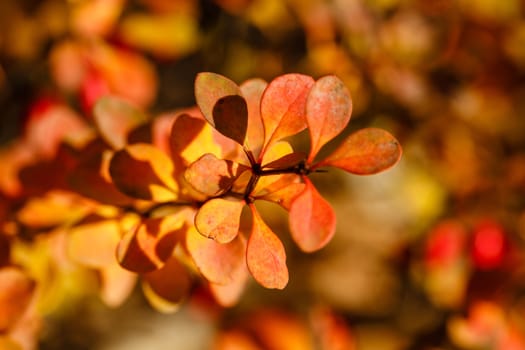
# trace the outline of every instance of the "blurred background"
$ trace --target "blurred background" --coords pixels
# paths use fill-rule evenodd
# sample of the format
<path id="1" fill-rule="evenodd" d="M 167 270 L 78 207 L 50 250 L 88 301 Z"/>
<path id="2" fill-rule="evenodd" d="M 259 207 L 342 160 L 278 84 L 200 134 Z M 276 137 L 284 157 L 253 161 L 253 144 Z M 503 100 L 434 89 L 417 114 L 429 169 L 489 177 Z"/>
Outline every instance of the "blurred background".
<path id="1" fill-rule="evenodd" d="M 326 248 L 314 254 L 302 254 L 288 239 L 286 214 L 264 205 L 267 220 L 286 244 L 291 280 L 285 291 L 269 291 L 251 282 L 237 306 L 223 310 L 197 292 L 175 315 L 159 314 L 146 303 L 139 289 L 119 308 L 109 308 L 85 291 L 86 277 L 54 278 L 43 325 L 37 336 L 39 349 L 307 349 L 302 341 L 309 338 L 311 349 L 400 350 L 443 350 L 466 349 L 525 350 L 525 0 L 513 0 L 103 0 L 1 0 L 0 5 L 0 146 L 0 176 L 5 176 L 2 191 L 8 195 L 7 174 L 11 170 L 7 151 L 19 136 L 28 132 L 26 125 L 58 100 L 80 115 L 89 116 L 97 98 L 109 93 L 124 97 L 153 116 L 194 105 L 193 84 L 197 72 L 213 70 L 239 83 L 256 76 L 268 81 L 284 73 L 296 72 L 318 77 L 333 73 L 344 81 L 353 98 L 353 114 L 348 128 L 338 139 L 357 129 L 373 125 L 390 131 L 402 143 L 404 154 L 400 164 L 379 175 L 361 177 L 332 170 L 312 177 L 321 192 L 334 205 L 338 219 L 336 236 Z"/>

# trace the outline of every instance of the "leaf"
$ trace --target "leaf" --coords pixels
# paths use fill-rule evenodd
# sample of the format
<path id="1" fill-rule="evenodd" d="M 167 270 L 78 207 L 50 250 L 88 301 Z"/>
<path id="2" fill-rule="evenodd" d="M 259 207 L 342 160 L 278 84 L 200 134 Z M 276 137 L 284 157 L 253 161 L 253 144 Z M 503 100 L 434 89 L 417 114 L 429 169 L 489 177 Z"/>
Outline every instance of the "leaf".
<path id="1" fill-rule="evenodd" d="M 307 162 L 312 163 L 319 150 L 329 141 L 339 134 L 346 126 L 350 119 L 352 108 L 352 101 L 348 90 L 340 79 L 335 76 L 332 75 L 321 78 L 315 82 L 308 96 L 306 107 L 306 119 L 310 135 L 311 147 Z"/>
<path id="2" fill-rule="evenodd" d="M 241 297 L 246 285 L 249 275 L 246 266 L 245 258 L 242 266 L 239 270 L 232 282 L 225 284 L 219 284 L 210 282 L 209 286 L 211 292 L 218 304 L 224 307 L 231 307 L 235 305 Z"/>
<path id="3" fill-rule="evenodd" d="M 205 202 L 198 211 L 195 218 L 195 226 L 199 232 L 201 234 L 205 237 L 213 239 L 220 243 L 227 243 L 232 241 L 237 236 L 239 229 L 241 212 L 245 204 L 244 200 L 240 200 L 233 198 L 214 198 Z"/>
<path id="4" fill-rule="evenodd" d="M 100 269 L 100 294 L 101 298 L 106 305 L 110 307 L 119 307 L 129 297 L 133 290 L 137 279 L 137 274 L 131 272 L 123 268 L 119 265 L 113 256 L 113 263 Z"/>
<path id="5" fill-rule="evenodd" d="M 4 332 L 14 324 L 23 314 L 31 301 L 35 287 L 35 282 L 28 277 L 22 270 L 14 267 L 5 267 L 0 270 L 0 332 Z"/>
<path id="6" fill-rule="evenodd" d="M 172 201 L 177 199 L 178 186 L 173 177 L 174 171 L 174 166 L 169 157 L 161 151 L 153 146 L 148 144 L 135 144 L 127 146 L 121 150 L 116 152 L 110 162 L 109 172 L 113 181 L 118 189 L 125 194 L 135 198 L 147 200 L 152 200 L 160 202 Z"/>
<path id="7" fill-rule="evenodd" d="M 328 165 L 337 167 L 353 174 L 363 175 L 374 174 L 390 168 L 398 162 L 401 156 L 402 152 L 400 144 L 391 134 L 384 130 L 375 128 L 364 128 L 348 136 L 334 152 L 325 159 L 312 168 Z"/>
<path id="8" fill-rule="evenodd" d="M 175 161 L 179 160 L 185 167 L 195 161 L 204 154 L 209 153 L 213 154 L 217 156 L 221 156 L 221 148 L 214 142 L 212 128 L 205 120 L 196 118 L 186 114 L 182 114 L 176 118 L 172 126 L 170 138 L 171 152 Z"/>
<path id="9" fill-rule="evenodd" d="M 287 74 L 276 78 L 268 85 L 261 99 L 261 116 L 263 121 L 265 133 L 265 147 L 274 142 L 281 139 L 295 134 L 306 128 L 305 109 L 307 96 L 314 82 L 311 77 L 299 74 Z"/>
<path id="10" fill-rule="evenodd" d="M 188 271 L 176 257 L 171 257 L 161 269 L 150 272 L 143 276 L 143 288 L 144 294 L 151 305 L 160 312 L 169 313 L 175 312 L 179 307 L 180 303 L 186 298 L 190 291 L 192 284 L 192 279 Z"/>
<path id="11" fill-rule="evenodd" d="M 288 270 L 286 264 L 286 255 L 283 244 L 267 225 L 263 221 L 254 205 L 250 204 L 253 220 L 251 233 L 248 241 L 246 254 L 248 270 L 258 283 L 267 288 L 283 289 L 287 284 L 289 279 Z"/>
<path id="12" fill-rule="evenodd" d="M 161 218 L 154 218 L 146 219 L 137 227 L 127 232 L 120 241 L 117 247 L 117 259 L 121 266 L 128 270 L 139 273 L 143 273 L 155 270 L 161 268 L 164 264 L 171 256 L 176 245 L 180 240 L 181 233 L 185 231 L 185 216 L 174 214 Z"/>
<path id="13" fill-rule="evenodd" d="M 117 220 L 103 220 L 91 223 L 84 224 L 76 226 L 70 229 L 67 244 L 67 251 L 69 256 L 72 260 L 88 267 L 97 268 L 102 268 L 116 263 L 115 253 L 115 249 L 120 239 L 121 234 L 121 230 Z"/>
<path id="14" fill-rule="evenodd" d="M 96 126 L 104 140 L 115 149 L 120 149 L 124 147 L 129 133 L 138 126 L 147 122 L 148 118 L 140 111 L 125 100 L 112 96 L 106 96 L 99 99 L 96 103 L 93 109 L 93 115 Z"/>
<path id="15" fill-rule="evenodd" d="M 293 167 L 303 162 L 306 158 L 306 154 L 303 152 L 294 152 L 285 155 L 267 164 L 263 165 L 263 169 L 283 169 Z"/>
<path id="16" fill-rule="evenodd" d="M 219 243 L 214 240 L 204 237 L 194 228 L 187 231 L 186 238 L 186 246 L 191 256 L 199 270 L 206 279 L 211 282 L 224 285 L 233 283 L 242 272 L 246 265 L 245 259 L 246 241 L 242 235 L 237 235 L 233 240 L 228 243 Z"/>
<path id="17" fill-rule="evenodd" d="M 222 97 L 218 100 L 213 108 L 213 117 L 215 129 L 226 136 L 237 142 L 238 144 L 243 145 L 245 140 L 248 123 L 248 115 L 247 104 L 244 98 L 239 95 L 230 95 Z"/>
<path id="18" fill-rule="evenodd" d="M 328 202 L 319 194 L 314 186 L 308 178 L 304 176 L 305 186 L 304 191 L 297 196 L 291 203 L 289 211 L 289 220 L 291 233 L 292 237 L 301 250 L 308 252 L 312 252 L 320 249 L 326 245 L 331 239 L 335 233 L 336 219 L 334 211 Z"/>
<path id="19" fill-rule="evenodd" d="M 212 154 L 205 154 L 187 168 L 184 174 L 185 180 L 195 189 L 208 196 L 217 196 L 229 190 L 237 177 L 247 168 L 231 161 L 219 159 Z"/>
<path id="20" fill-rule="evenodd" d="M 289 210 L 291 203 L 305 188 L 305 184 L 300 181 L 300 176 L 295 174 L 282 174 L 265 177 L 266 183 L 261 187 L 257 186 L 253 194 L 253 198 L 270 201 L 276 203 Z"/>
<path id="21" fill-rule="evenodd" d="M 196 101 L 205 119 L 220 132 L 226 136 L 231 137 L 228 133 L 230 127 L 235 128 L 235 124 L 240 125 L 239 130 L 244 129 L 244 134 L 247 123 L 247 108 L 246 103 L 241 95 L 240 88 L 231 80 L 219 74 L 208 72 L 202 72 L 197 75 L 195 82 L 195 93 Z M 215 107 L 222 98 L 227 98 L 220 104 L 226 104 L 224 112 L 239 110 L 241 113 L 232 113 L 229 120 L 220 112 L 216 121 L 215 115 Z M 237 131 L 234 134 L 238 137 L 241 133 Z M 232 96 L 239 96 L 239 98 L 231 97 Z"/>
<path id="22" fill-rule="evenodd" d="M 246 101 L 248 110 L 247 134 L 245 140 L 246 148 L 252 152 L 255 159 L 257 159 L 264 144 L 264 127 L 260 112 L 260 103 L 262 95 L 268 84 L 263 79 L 250 79 L 240 85 L 240 89 Z"/>

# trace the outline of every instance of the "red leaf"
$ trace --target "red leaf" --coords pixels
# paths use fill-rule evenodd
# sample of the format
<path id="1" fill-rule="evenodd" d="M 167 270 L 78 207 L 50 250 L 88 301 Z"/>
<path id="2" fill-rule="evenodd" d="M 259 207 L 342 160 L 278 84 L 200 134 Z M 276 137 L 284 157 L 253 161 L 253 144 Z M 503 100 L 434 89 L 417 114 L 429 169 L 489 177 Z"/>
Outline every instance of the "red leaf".
<path id="1" fill-rule="evenodd" d="M 0 270 L 0 332 L 4 332 L 10 327 L 22 316 L 29 304 L 32 298 L 35 284 L 24 272 L 17 268 L 13 267 L 5 267 Z"/>
<path id="2" fill-rule="evenodd" d="M 128 231 L 121 240 L 117 247 L 117 259 L 122 267 L 134 272 L 141 273 L 152 271 L 161 268 L 164 264 L 171 256 L 176 245 L 180 240 L 181 233 L 186 229 L 184 227 L 185 219 L 184 215 L 173 214 L 162 218 L 154 218 L 146 219 L 135 229 Z"/>
<path id="3" fill-rule="evenodd" d="M 292 237 L 298 246 L 305 252 L 312 252 L 320 249 L 326 245 L 331 239 L 335 233 L 336 219 L 334 211 L 328 202 L 321 196 L 308 178 L 304 176 L 305 186 L 305 190 L 292 201 L 289 212 L 289 216 L 290 228 Z"/>
<path id="4" fill-rule="evenodd" d="M 286 262 L 286 255 L 283 244 L 279 239 L 264 222 L 257 211 L 254 205 L 250 204 L 253 220 L 252 230 L 249 238 L 246 252 L 248 269 L 256 281 L 264 287 L 269 288 L 284 289 L 288 282 L 289 277 Z"/>
<path id="5" fill-rule="evenodd" d="M 241 212 L 245 204 L 244 200 L 240 200 L 233 198 L 215 198 L 205 202 L 198 212 L 195 218 L 195 226 L 199 232 L 205 237 L 213 239 L 220 243 L 227 243 L 232 241 L 237 236 L 239 229 Z"/>
<path id="6" fill-rule="evenodd" d="M 261 101 L 261 114 L 265 131 L 265 149 L 270 144 L 285 137 L 293 135 L 301 131 L 306 128 L 305 108 L 308 94 L 314 82 L 312 78 L 308 76 L 297 74 L 286 74 L 275 79 L 270 83 L 264 92 Z"/>
<path id="7" fill-rule="evenodd" d="M 186 235 L 186 245 L 189 252 L 199 270 L 206 279 L 211 282 L 224 285 L 232 283 L 235 281 L 245 268 L 246 264 L 245 258 L 246 242 L 242 235 L 237 235 L 231 242 L 222 244 L 202 236 L 196 229 L 189 229 Z"/>
<path id="8" fill-rule="evenodd" d="M 260 104 L 263 93 L 267 86 L 267 83 L 261 79 L 252 79 L 244 82 L 240 87 L 242 94 L 246 100 L 248 111 L 248 118 L 247 135 L 245 141 L 246 148 L 252 152 L 255 159 L 259 156 L 261 150 L 264 142 L 264 127 L 260 112 Z"/>
<path id="9" fill-rule="evenodd" d="M 138 126 L 147 122 L 148 118 L 140 111 L 123 99 L 115 97 L 106 96 L 98 100 L 93 109 L 93 115 L 95 123 L 100 133 L 106 142 L 114 148 L 119 149 L 123 148 L 126 144 L 127 137 L 130 132 Z"/>
<path id="10" fill-rule="evenodd" d="M 160 202 L 171 201 L 177 199 L 178 186 L 173 177 L 174 171 L 174 166 L 169 157 L 163 152 L 151 145 L 147 144 L 134 144 L 128 146 L 121 150 L 116 152 L 111 160 L 109 168 L 109 172 L 114 183 L 121 192 L 135 198 L 147 200 L 152 200 Z"/>
<path id="11" fill-rule="evenodd" d="M 196 190 L 208 196 L 217 196 L 229 190 L 237 177 L 247 168 L 231 161 L 219 159 L 212 154 L 205 154 L 187 168 L 184 174 L 185 180 Z"/>
<path id="12" fill-rule="evenodd" d="M 366 128 L 358 131 L 348 136 L 336 150 L 328 157 L 314 166 L 314 168 L 327 165 L 337 167 L 354 174 L 363 175 L 374 174 L 390 168 L 398 162 L 401 156 L 402 152 L 400 144 L 391 134 L 384 130 L 375 128 Z"/>
<path id="13" fill-rule="evenodd" d="M 309 129 L 311 145 L 310 152 L 308 158 L 309 163 L 313 162 L 314 158 L 322 146 L 339 134 L 346 126 L 350 119 L 352 108 L 352 101 L 349 93 L 343 82 L 338 78 L 334 76 L 326 76 L 315 82 L 308 96 L 306 107 L 306 118 Z"/>
<path id="14" fill-rule="evenodd" d="M 171 257 L 161 269 L 148 273 L 143 276 L 143 291 L 148 301 L 153 307 L 159 311 L 167 313 L 176 311 L 180 304 L 189 293 L 192 285 L 192 279 L 186 268 L 178 261 L 176 257 Z"/>
<path id="15" fill-rule="evenodd" d="M 215 73 L 205 72 L 198 74 L 195 81 L 195 95 L 197 103 L 207 121 L 221 133 L 242 145 L 244 142 L 248 120 L 248 116 L 247 105 L 237 84 L 223 76 Z"/>

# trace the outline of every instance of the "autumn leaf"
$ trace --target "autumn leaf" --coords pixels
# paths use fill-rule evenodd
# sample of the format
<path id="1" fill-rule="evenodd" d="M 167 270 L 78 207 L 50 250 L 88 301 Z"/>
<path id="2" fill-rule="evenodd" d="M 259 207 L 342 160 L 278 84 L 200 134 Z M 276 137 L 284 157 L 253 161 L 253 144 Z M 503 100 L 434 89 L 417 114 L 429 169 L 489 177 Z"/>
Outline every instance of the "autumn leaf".
<path id="1" fill-rule="evenodd" d="M 131 271 L 139 273 L 143 273 L 155 270 L 161 268 L 164 264 L 171 256 L 176 245 L 181 240 L 181 233 L 185 231 L 184 224 L 186 218 L 182 215 L 175 214 L 159 218 L 151 218 L 143 220 L 141 224 L 134 229 L 129 230 L 122 238 L 117 247 L 117 259 L 121 266 Z"/>
<path id="2" fill-rule="evenodd" d="M 115 255 L 115 249 L 120 239 L 121 231 L 119 224 L 114 218 L 109 220 L 102 220 L 90 223 L 82 224 L 71 228 L 69 232 L 67 251 L 71 259 L 83 265 L 94 268 L 101 268 L 112 264 L 116 262 Z"/>
<path id="3" fill-rule="evenodd" d="M 288 210 L 292 202 L 300 193 L 304 191 L 305 184 L 300 181 L 301 176 L 294 174 L 281 174 L 279 175 L 264 176 L 264 180 L 266 180 L 265 186 L 256 186 L 256 187 L 252 195 L 254 198 L 268 201 L 276 203 Z"/>
<path id="4" fill-rule="evenodd" d="M 110 162 L 109 171 L 111 177 L 117 188 L 125 194 L 135 198 L 147 200 L 152 200 L 160 202 L 171 201 L 177 199 L 178 186 L 173 177 L 174 167 L 169 157 L 163 152 L 151 145 L 147 144 L 134 144 L 127 146 L 121 150 L 116 152 Z"/>
<path id="5" fill-rule="evenodd" d="M 208 196 L 217 196 L 229 190 L 237 177 L 247 168 L 231 161 L 219 159 L 212 154 L 205 154 L 187 168 L 184 174 L 185 180 L 196 190 Z"/>
<path id="6" fill-rule="evenodd" d="M 261 98 L 267 86 L 267 82 L 261 79 L 250 79 L 241 84 L 240 87 L 242 94 L 246 101 L 248 110 L 247 134 L 245 140 L 245 145 L 247 149 L 251 151 L 256 160 L 259 155 L 264 143 L 264 127 L 260 112 L 260 104 Z"/>
<path id="7" fill-rule="evenodd" d="M 233 240 L 228 243 L 221 243 L 203 236 L 194 228 L 190 228 L 186 235 L 186 246 L 191 256 L 202 275 L 210 282 L 223 285 L 230 284 L 235 281 L 245 268 L 245 257 L 246 243 L 245 238 L 241 235 L 237 235 Z"/>
<path id="8" fill-rule="evenodd" d="M 292 237 L 298 246 L 305 252 L 312 252 L 320 249 L 326 245 L 331 239 L 335 233 L 336 219 L 334 211 L 330 205 L 317 191 L 315 187 L 307 177 L 304 177 L 305 187 L 302 193 L 295 197 L 291 203 L 289 211 L 289 220 L 291 233 Z"/>
<path id="9" fill-rule="evenodd" d="M 171 257 L 162 268 L 143 275 L 143 281 L 142 285 L 144 293 L 149 303 L 156 309 L 161 312 L 168 313 L 174 312 L 178 309 L 180 304 L 190 292 L 192 283 L 192 279 L 189 273 L 183 264 L 175 257 Z"/>
<path id="10" fill-rule="evenodd" d="M 220 243 L 227 243 L 232 241 L 237 235 L 239 230 L 241 213 L 245 203 L 244 201 L 234 198 L 214 198 L 205 202 L 198 211 L 195 217 L 195 225 L 198 231 L 205 237 L 213 239 Z"/>
<path id="11" fill-rule="evenodd" d="M 332 166 L 340 168 L 353 174 L 364 175 L 374 174 L 390 168 L 398 162 L 401 156 L 402 152 L 400 144 L 391 134 L 384 130 L 375 128 L 366 128 L 357 131 L 347 137 L 335 151 L 325 159 L 312 167 L 317 168 L 321 166 Z"/>
<path id="12" fill-rule="evenodd" d="M 123 268 L 119 265 L 113 256 L 113 263 L 100 269 L 99 271 L 100 279 L 100 297 L 105 304 L 110 307 L 119 307 L 129 297 L 133 290 L 137 280 L 137 274 Z"/>
<path id="13" fill-rule="evenodd" d="M 265 149 L 272 143 L 281 139 L 295 134 L 306 128 L 305 108 L 308 94 L 314 82 L 311 77 L 299 74 L 287 74 L 276 78 L 268 85 L 263 94 L 261 100 L 261 116 L 263 121 L 265 133 Z"/>
<path id="14" fill-rule="evenodd" d="M 237 84 L 225 77 L 216 73 L 204 72 L 198 74 L 195 81 L 195 95 L 197 103 L 205 118 L 217 131 L 243 145 L 246 134 L 248 120 L 248 113 L 246 101 L 241 95 L 241 91 Z"/>
<path id="15" fill-rule="evenodd" d="M 251 274 L 258 283 L 267 288 L 284 289 L 288 282 L 289 277 L 286 262 L 286 255 L 283 244 L 275 234 L 264 222 L 252 202 L 249 206 L 252 213 L 253 221 L 251 233 L 248 241 L 246 255 L 248 268 Z"/>
<path id="16" fill-rule="evenodd" d="M 12 267 L 5 267 L 0 270 L 0 311 L 0 332 L 4 332 L 16 322 L 21 317 L 31 300 L 35 286 L 35 282 L 28 277 L 23 271 L 18 268 Z"/>
<path id="17" fill-rule="evenodd" d="M 346 126 L 350 119 L 352 108 L 352 103 L 350 95 L 343 82 L 337 77 L 330 75 L 317 80 L 309 93 L 306 105 L 306 119 L 310 136 L 311 145 L 307 163 L 312 163 L 322 146 L 339 134 Z"/>
<path id="18" fill-rule="evenodd" d="M 145 123 L 149 120 L 143 113 L 128 102 L 120 98 L 111 96 L 106 96 L 99 99 L 96 103 L 93 109 L 93 115 L 95 124 L 101 135 L 107 143 L 115 149 L 119 150 L 126 145 L 128 134 L 134 129 L 140 125 Z"/>

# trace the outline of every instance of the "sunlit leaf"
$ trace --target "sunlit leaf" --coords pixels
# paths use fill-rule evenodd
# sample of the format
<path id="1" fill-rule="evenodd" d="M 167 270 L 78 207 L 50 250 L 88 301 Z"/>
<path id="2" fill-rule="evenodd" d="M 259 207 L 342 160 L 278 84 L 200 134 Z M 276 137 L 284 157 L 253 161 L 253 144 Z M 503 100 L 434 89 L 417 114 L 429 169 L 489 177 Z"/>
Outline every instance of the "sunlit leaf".
<path id="1" fill-rule="evenodd" d="M 232 307 L 238 302 L 241 297 L 246 285 L 249 275 L 246 265 L 245 258 L 242 266 L 239 270 L 232 282 L 225 284 L 219 284 L 210 282 L 209 286 L 211 292 L 218 304 L 224 307 Z"/>
<path id="2" fill-rule="evenodd" d="M 336 219 L 334 211 L 330 205 L 318 192 L 315 187 L 307 177 L 304 177 L 305 185 L 304 191 L 297 196 L 291 203 L 289 213 L 289 220 L 291 233 L 292 237 L 298 246 L 305 252 L 312 252 L 320 249 L 326 245 L 331 239 L 335 233 Z"/>
<path id="3" fill-rule="evenodd" d="M 252 228 L 247 246 L 246 256 L 248 269 L 256 281 L 266 288 L 284 289 L 288 282 L 289 277 L 286 262 L 286 255 L 283 244 L 267 225 L 263 221 L 254 205 L 250 204 L 253 220 Z"/>
<path id="4" fill-rule="evenodd" d="M 6 330 L 16 322 L 22 315 L 29 304 L 33 295 L 35 284 L 22 270 L 14 267 L 5 267 L 0 270 L 0 331 L 2 332 Z"/>
<path id="5" fill-rule="evenodd" d="M 176 245 L 181 239 L 181 235 L 184 231 L 185 216 L 176 214 L 160 218 L 155 218 L 145 219 L 138 227 L 127 232 L 120 241 L 117 247 L 117 259 L 122 267 L 134 272 L 142 273 L 152 271 L 161 268 L 164 264 L 171 256 Z"/>
<path id="6" fill-rule="evenodd" d="M 266 181 L 263 187 L 257 186 L 253 194 L 254 198 L 270 201 L 278 204 L 288 210 L 292 202 L 305 188 L 305 184 L 300 181 L 301 177 L 295 174 L 282 174 L 278 175 L 268 176 L 264 178 Z"/>
<path id="7" fill-rule="evenodd" d="M 274 79 L 267 87 L 261 99 L 261 114 L 264 126 L 265 134 L 265 143 L 266 147 L 270 144 L 282 138 L 296 134 L 306 128 L 305 108 L 308 94 L 314 82 L 313 78 L 304 75 L 296 74 L 287 74 Z"/>
<path id="8" fill-rule="evenodd" d="M 200 158 L 203 154 L 210 153 L 220 157 L 221 155 L 221 148 L 214 141 L 212 128 L 205 120 L 194 117 L 187 114 L 182 114 L 176 118 L 172 126 L 170 140 L 172 156 L 175 161 L 183 162 L 184 167 Z"/>
<path id="9" fill-rule="evenodd" d="M 264 165 L 263 168 L 266 169 L 283 169 L 293 167 L 299 164 L 306 159 L 306 154 L 303 152 L 294 152 L 285 155 L 271 162 Z"/>
<path id="10" fill-rule="evenodd" d="M 147 144 L 134 144 L 128 146 L 121 150 L 116 152 L 110 162 L 109 170 L 112 180 L 120 191 L 132 197 L 141 199 L 158 201 L 160 202 L 174 200 L 177 198 L 178 186 L 173 177 L 174 167 L 169 157 L 163 152 L 151 145 Z"/>
<path id="11" fill-rule="evenodd" d="M 120 98 L 111 96 L 106 96 L 97 101 L 93 109 L 93 115 L 95 123 L 101 135 L 107 143 L 117 150 L 122 148 L 126 145 L 126 141 L 129 133 L 138 126 L 147 122 L 148 118 L 139 110 L 126 101 Z"/>
<path id="12" fill-rule="evenodd" d="M 247 168 L 231 161 L 216 158 L 213 154 L 205 154 L 186 169 L 184 176 L 187 182 L 198 191 L 208 196 L 217 196 L 229 190 L 237 177 Z"/>
<path id="13" fill-rule="evenodd" d="M 101 283 L 100 297 L 105 304 L 110 307 L 118 307 L 129 297 L 133 290 L 137 279 L 137 274 L 129 271 L 123 268 L 116 262 L 116 258 L 113 257 L 114 262 L 111 264 L 99 270 Z"/>
<path id="14" fill-rule="evenodd" d="M 0 349 L 7 350 L 23 350 L 23 349 L 20 344 L 16 342 L 12 339 L 6 335 L 0 335 Z"/>
<path id="15" fill-rule="evenodd" d="M 105 35 L 112 29 L 124 7 L 124 0 L 94 0 L 96 1 L 82 2 L 75 2 L 71 3 L 71 24 L 75 32 L 76 32 L 82 36 L 93 37 L 100 37 Z"/>
<path id="16" fill-rule="evenodd" d="M 315 82 L 308 96 L 306 107 L 306 118 L 310 135 L 311 146 L 308 158 L 309 163 L 313 162 L 314 158 L 323 145 L 339 134 L 345 128 L 349 121 L 352 109 L 352 103 L 350 95 L 343 82 L 338 78 L 332 75 L 321 78 Z"/>
<path id="17" fill-rule="evenodd" d="M 72 260 L 89 267 L 100 268 L 116 263 L 115 250 L 120 239 L 121 233 L 120 226 L 116 220 L 102 220 L 96 222 L 79 225 L 72 228 L 69 233 L 68 240 L 68 254 Z"/>
<path id="18" fill-rule="evenodd" d="M 198 73 L 195 82 L 195 95 L 197 103 L 207 121 L 221 133 L 233 139 L 241 144 L 243 143 L 246 132 L 248 115 L 246 103 L 241 95 L 240 89 L 236 83 L 221 75 L 209 72 Z"/>
<path id="19" fill-rule="evenodd" d="M 206 201 L 199 210 L 195 218 L 195 225 L 198 231 L 205 237 L 213 239 L 220 243 L 227 243 L 232 241 L 237 236 L 239 229 L 241 212 L 245 204 L 245 201 L 234 198 L 213 198 L 213 199 Z"/>
<path id="20" fill-rule="evenodd" d="M 258 157 L 264 142 L 264 127 L 260 113 L 260 103 L 262 95 L 268 84 L 263 79 L 251 79 L 241 84 L 240 87 L 242 94 L 246 100 L 248 111 L 248 120 L 247 133 L 245 141 L 246 147 L 253 153 L 254 159 Z"/>
<path id="21" fill-rule="evenodd" d="M 203 236 L 195 229 L 189 229 L 186 235 L 186 245 L 189 252 L 199 270 L 208 281 L 218 284 L 226 285 L 234 282 L 245 267 L 245 257 L 246 243 L 243 235 L 237 235 L 233 240 L 228 243 L 221 243 Z"/>
<path id="22" fill-rule="evenodd" d="M 149 303 L 156 309 L 161 312 L 168 313 L 174 312 L 178 309 L 180 304 L 185 298 L 189 294 L 192 283 L 192 279 L 189 273 L 184 266 L 178 261 L 176 257 L 171 257 L 161 269 L 153 271 L 143 275 L 143 283 L 142 285 L 144 293 Z"/>
<path id="23" fill-rule="evenodd" d="M 375 128 L 366 128 L 358 131 L 348 136 L 334 152 L 315 166 L 316 167 L 328 165 L 340 168 L 354 174 L 364 175 L 377 173 L 387 169 L 396 164 L 400 159 L 402 152 L 400 144 L 391 134 L 384 130 Z"/>

